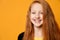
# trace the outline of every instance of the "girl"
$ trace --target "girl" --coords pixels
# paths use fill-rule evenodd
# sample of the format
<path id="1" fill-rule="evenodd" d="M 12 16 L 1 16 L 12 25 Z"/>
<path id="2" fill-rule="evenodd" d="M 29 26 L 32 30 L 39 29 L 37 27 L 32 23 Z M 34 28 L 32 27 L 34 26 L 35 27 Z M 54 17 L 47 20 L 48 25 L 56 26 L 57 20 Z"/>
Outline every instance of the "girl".
<path id="1" fill-rule="evenodd" d="M 29 8 L 28 12 L 27 17 L 26 29 L 25 32 L 19 35 L 18 40 L 60 40 L 60 29 L 59 31 L 58 26 L 56 22 L 52 11 L 49 5 L 46 1 L 42 0 L 37 0 L 33 1 Z"/>

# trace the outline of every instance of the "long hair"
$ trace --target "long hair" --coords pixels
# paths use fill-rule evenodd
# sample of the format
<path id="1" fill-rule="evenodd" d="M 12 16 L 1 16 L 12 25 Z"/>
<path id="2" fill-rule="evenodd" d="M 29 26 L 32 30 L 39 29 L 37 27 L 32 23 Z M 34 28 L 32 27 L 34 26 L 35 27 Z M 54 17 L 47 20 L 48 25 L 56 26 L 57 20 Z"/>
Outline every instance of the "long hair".
<path id="1" fill-rule="evenodd" d="M 43 14 L 43 24 L 42 28 L 43 30 L 44 40 L 60 40 L 60 30 L 58 29 L 58 25 L 55 20 L 54 15 L 48 3 L 45 1 L 35 0 L 37 1 L 33 1 L 29 8 L 27 16 L 26 29 L 24 35 L 23 40 L 34 40 L 34 28 L 32 22 L 31 24 L 30 16 L 31 8 L 32 4 L 37 3 L 42 4 L 44 13 Z"/>

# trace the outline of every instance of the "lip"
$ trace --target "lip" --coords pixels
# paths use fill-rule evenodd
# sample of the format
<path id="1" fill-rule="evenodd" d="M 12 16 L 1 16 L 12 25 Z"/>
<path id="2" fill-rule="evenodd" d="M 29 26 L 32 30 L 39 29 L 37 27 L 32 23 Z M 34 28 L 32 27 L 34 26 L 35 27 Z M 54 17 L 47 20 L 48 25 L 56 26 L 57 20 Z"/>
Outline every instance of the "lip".
<path id="1" fill-rule="evenodd" d="M 39 22 L 43 20 L 32 19 L 36 22 L 36 21 Z"/>

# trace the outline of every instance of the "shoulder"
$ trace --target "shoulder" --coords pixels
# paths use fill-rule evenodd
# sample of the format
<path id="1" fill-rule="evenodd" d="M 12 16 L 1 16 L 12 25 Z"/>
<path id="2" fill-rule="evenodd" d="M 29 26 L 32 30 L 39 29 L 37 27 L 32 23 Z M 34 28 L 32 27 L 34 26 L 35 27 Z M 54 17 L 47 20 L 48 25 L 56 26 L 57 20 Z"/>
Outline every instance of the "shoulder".
<path id="1" fill-rule="evenodd" d="M 23 32 L 18 35 L 18 40 L 22 40 L 23 36 L 24 36 L 24 32 Z"/>

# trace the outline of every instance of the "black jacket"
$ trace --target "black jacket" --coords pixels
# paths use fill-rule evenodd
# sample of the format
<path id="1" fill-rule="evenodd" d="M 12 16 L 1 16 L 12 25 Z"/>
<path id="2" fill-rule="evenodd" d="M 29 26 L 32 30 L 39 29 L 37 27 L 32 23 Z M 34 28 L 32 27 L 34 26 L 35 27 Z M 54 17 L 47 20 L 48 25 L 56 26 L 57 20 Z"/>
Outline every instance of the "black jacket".
<path id="1" fill-rule="evenodd" d="M 23 31 L 20 35 L 19 33 L 18 40 L 22 40 L 23 36 L 24 36 L 24 32 Z"/>

